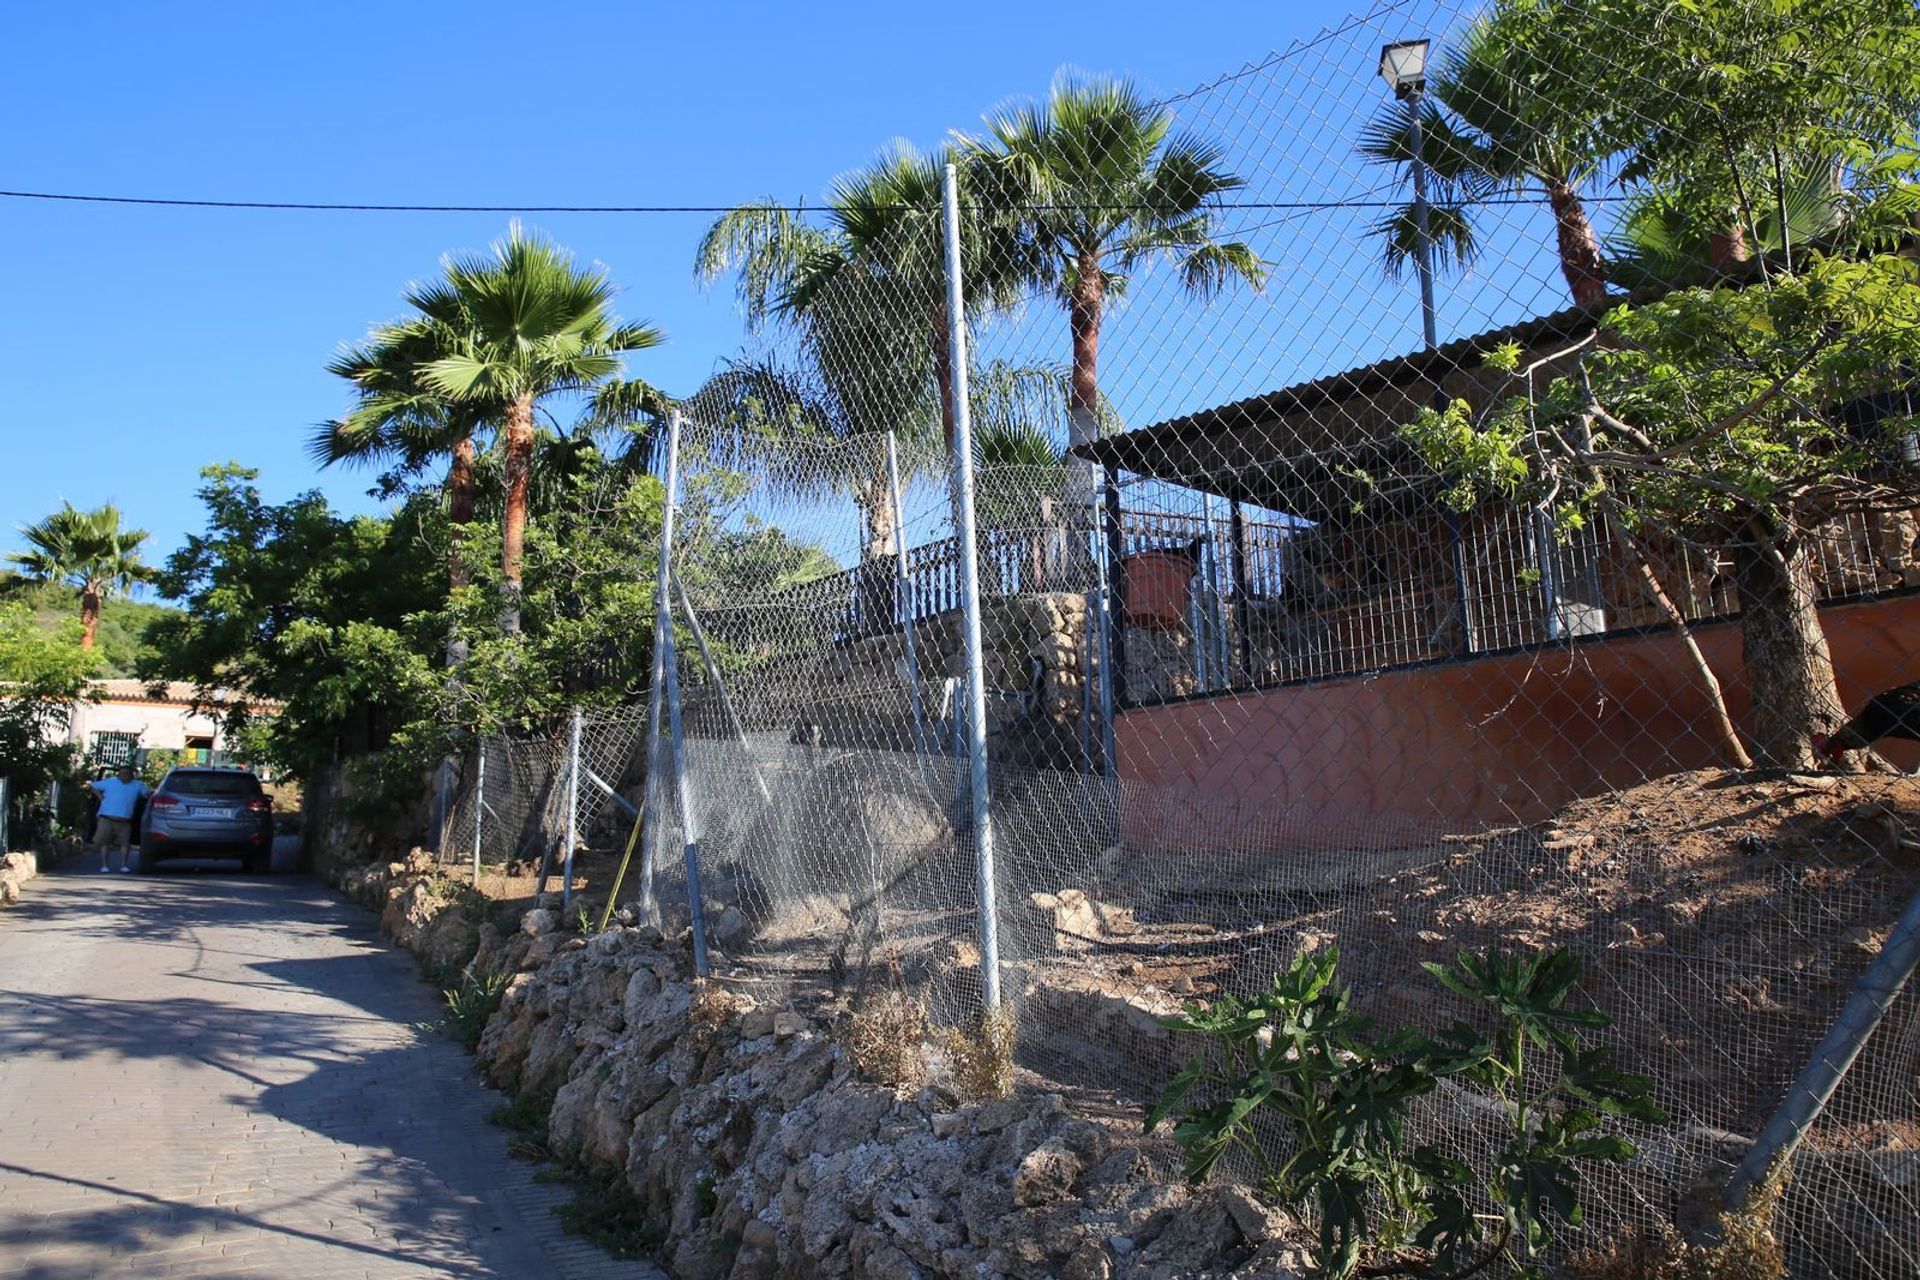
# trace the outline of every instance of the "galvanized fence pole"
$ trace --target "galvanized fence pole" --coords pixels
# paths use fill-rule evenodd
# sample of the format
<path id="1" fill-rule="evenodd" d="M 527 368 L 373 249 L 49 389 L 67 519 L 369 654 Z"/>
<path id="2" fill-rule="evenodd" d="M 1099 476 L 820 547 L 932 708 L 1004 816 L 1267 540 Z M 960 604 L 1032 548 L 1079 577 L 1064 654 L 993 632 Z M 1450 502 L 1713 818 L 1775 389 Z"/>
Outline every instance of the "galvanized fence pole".
<path id="1" fill-rule="evenodd" d="M 704 907 L 699 868 L 699 833 L 697 817 L 691 799 L 686 760 L 676 649 L 670 622 L 663 633 L 667 652 L 663 665 L 673 778 L 677 808 L 682 827 L 696 977 L 706 978 L 710 972 L 704 918 Z"/>
<path id="2" fill-rule="evenodd" d="M 1111 549 L 1107 532 L 1096 519 L 1094 532 L 1096 583 L 1094 598 L 1097 613 L 1092 620 L 1095 629 L 1097 657 L 1098 713 L 1101 737 L 1101 771 L 1109 780 L 1116 775 L 1114 712 L 1114 663 L 1117 646 L 1113 642 L 1116 623 L 1113 606 Z M 1093 509 L 1104 514 L 1107 505 L 1103 494 Z M 1102 487 L 1109 483 L 1103 474 Z"/>
<path id="3" fill-rule="evenodd" d="M 1784 1100 L 1729 1181 L 1725 1203 L 1728 1212 L 1738 1212 L 1771 1174 L 1791 1159 L 1796 1148 L 1824 1110 L 1843 1079 L 1920 963 L 1920 895 L 1916 895 L 1901 914 L 1886 942 L 1861 979 L 1835 1023 L 1791 1087 Z"/>
<path id="4" fill-rule="evenodd" d="M 669 594 L 674 519 L 677 500 L 679 445 L 682 421 L 679 411 L 670 413 L 664 481 L 665 492 L 657 570 L 655 633 L 651 676 L 645 762 L 648 792 L 651 796 L 665 697 L 665 669 L 672 624 Z M 655 887 L 655 849 L 659 804 L 641 805 L 640 919 L 657 925 L 659 916 Z"/>
<path id="5" fill-rule="evenodd" d="M 0 776 L 0 854 L 9 851 L 9 825 L 11 794 L 9 777 Z"/>
<path id="6" fill-rule="evenodd" d="M 566 843 L 563 864 L 563 912 L 570 907 L 578 832 L 579 783 L 581 770 L 582 711 L 576 706 L 572 712 L 571 718 L 567 796 L 567 814 L 564 839 Z"/>
<path id="7" fill-rule="evenodd" d="M 968 400 L 967 338 L 961 266 L 956 168 L 948 163 L 943 180 L 947 305 L 954 415 L 953 464 L 953 506 L 960 561 L 966 677 L 967 745 L 970 769 L 971 826 L 975 851 L 984 1005 L 990 1014 L 1000 1005 L 999 949 L 993 831 L 988 779 L 981 599 L 976 539 L 973 448 Z"/>
<path id="8" fill-rule="evenodd" d="M 477 741 L 477 759 L 472 848 L 473 883 L 476 887 L 479 883 L 481 870 L 483 820 L 485 801 L 485 774 L 486 764 L 485 741 L 484 736 Z"/>

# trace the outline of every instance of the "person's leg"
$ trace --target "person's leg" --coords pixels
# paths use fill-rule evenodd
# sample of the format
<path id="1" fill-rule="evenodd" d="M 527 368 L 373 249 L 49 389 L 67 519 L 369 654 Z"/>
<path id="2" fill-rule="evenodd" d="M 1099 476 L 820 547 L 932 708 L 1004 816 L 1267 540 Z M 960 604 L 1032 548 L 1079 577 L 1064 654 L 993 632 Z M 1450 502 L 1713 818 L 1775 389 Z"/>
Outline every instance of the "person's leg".
<path id="1" fill-rule="evenodd" d="M 93 843 L 100 856 L 100 872 L 109 872 L 109 852 L 112 839 L 112 820 L 100 815 L 95 819 L 93 830 Z"/>
<path id="2" fill-rule="evenodd" d="M 121 871 L 127 870 L 129 865 L 130 839 L 131 822 L 125 819 L 103 819 L 103 824 L 107 829 L 107 842 L 104 848 L 110 851 L 116 848 L 120 856 L 120 865 L 117 869 Z M 103 853 L 103 867 L 111 860 Z"/>

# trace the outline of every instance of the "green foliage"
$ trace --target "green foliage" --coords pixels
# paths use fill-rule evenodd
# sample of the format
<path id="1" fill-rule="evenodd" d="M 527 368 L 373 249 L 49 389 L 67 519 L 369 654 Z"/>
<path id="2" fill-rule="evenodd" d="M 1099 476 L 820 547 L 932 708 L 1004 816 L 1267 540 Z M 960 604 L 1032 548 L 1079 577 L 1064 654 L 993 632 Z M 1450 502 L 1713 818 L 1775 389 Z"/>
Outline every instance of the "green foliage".
<path id="1" fill-rule="evenodd" d="M 1550 1243 L 1560 1225 L 1579 1225 L 1578 1180 L 1583 1163 L 1621 1163 L 1633 1155 L 1631 1143 L 1605 1127 L 1609 1119 L 1665 1120 L 1650 1100 L 1651 1081 L 1618 1071 L 1606 1047 L 1585 1048 L 1578 1036 L 1607 1026 L 1605 1015 L 1566 1008 L 1579 966 L 1566 952 L 1530 957 L 1463 955 L 1454 967 L 1425 966 L 1444 986 L 1481 1006 L 1494 1022 L 1489 1034 L 1461 1022 L 1434 1039 L 1406 1030 L 1380 1038 L 1336 978 L 1336 949 L 1301 954 L 1256 997 L 1225 996 L 1211 1007 L 1192 1006 L 1165 1026 L 1206 1036 L 1209 1049 L 1172 1079 L 1146 1120 L 1149 1133 L 1171 1117 L 1190 1181 L 1204 1180 L 1229 1153 L 1240 1151 L 1259 1170 L 1261 1191 L 1287 1204 L 1311 1204 L 1319 1221 L 1316 1263 L 1324 1276 L 1352 1276 L 1371 1251 L 1414 1269 L 1454 1274 L 1522 1241 L 1530 1253 Z M 1429 1146 L 1411 1147 L 1405 1126 L 1411 1102 L 1443 1086 L 1474 1087 L 1490 1096 L 1508 1131 L 1491 1168 L 1475 1170 Z M 1499 1227 L 1488 1237 L 1477 1204 L 1492 1206 Z"/>
<path id="2" fill-rule="evenodd" d="M 98 669 L 98 656 L 82 648 L 80 622 L 71 618 L 52 630 L 43 626 L 24 602 L 0 599 L 0 775 L 9 779 L 11 801 L 21 803 L 55 778 L 67 776 L 72 766 L 72 752 L 65 739 L 69 718 L 88 681 Z"/>
<path id="3" fill-rule="evenodd" d="M 94 648 L 100 659 L 98 678 L 123 678 L 135 676 L 139 661 L 153 652 L 145 634 L 156 621 L 174 612 L 167 605 L 125 598 L 102 612 Z M 20 602 L 30 607 L 38 624 L 45 630 L 56 631 L 80 612 L 79 590 L 60 583 L 39 582 L 0 570 L 0 600 Z"/>
<path id="4" fill-rule="evenodd" d="M 415 501 L 393 518 L 342 518 L 314 491 L 277 505 L 263 501 L 252 471 L 230 463 L 202 471 L 209 526 L 170 557 L 159 582 L 162 592 L 185 608 L 159 621 L 149 634 L 155 654 L 142 665 L 141 676 L 189 681 L 204 693 L 224 687 L 281 705 L 268 719 L 242 700 L 226 704 L 224 730 L 262 745 L 262 759 L 295 776 L 310 775 L 339 757 L 380 747 L 421 708 L 438 681 L 428 656 L 438 644 L 437 597 L 445 591 L 433 545 L 444 536 L 431 504 Z"/>
<path id="5" fill-rule="evenodd" d="M 454 1038 L 470 1051 L 476 1049 L 488 1022 L 499 1007 L 511 975 L 501 972 L 463 976 L 458 986 L 443 990 L 442 994 L 447 1004 L 449 1029 Z"/>

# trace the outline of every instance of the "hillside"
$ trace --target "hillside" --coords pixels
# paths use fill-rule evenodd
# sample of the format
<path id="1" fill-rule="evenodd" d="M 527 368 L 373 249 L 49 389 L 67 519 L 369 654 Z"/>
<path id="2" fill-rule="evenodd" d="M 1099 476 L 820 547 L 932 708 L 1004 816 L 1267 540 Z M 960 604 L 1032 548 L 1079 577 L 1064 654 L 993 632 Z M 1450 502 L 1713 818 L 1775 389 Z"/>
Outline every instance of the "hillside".
<path id="1" fill-rule="evenodd" d="M 145 634 L 155 620 L 175 611 L 169 606 L 140 600 L 114 599 L 105 604 L 96 643 L 105 661 L 101 674 L 107 677 L 133 676 L 138 658 L 146 651 Z M 50 630 L 66 619 L 79 617 L 78 591 L 62 586 L 32 582 L 15 574 L 0 572 L 0 598 L 23 600 L 31 606 L 38 621 Z"/>

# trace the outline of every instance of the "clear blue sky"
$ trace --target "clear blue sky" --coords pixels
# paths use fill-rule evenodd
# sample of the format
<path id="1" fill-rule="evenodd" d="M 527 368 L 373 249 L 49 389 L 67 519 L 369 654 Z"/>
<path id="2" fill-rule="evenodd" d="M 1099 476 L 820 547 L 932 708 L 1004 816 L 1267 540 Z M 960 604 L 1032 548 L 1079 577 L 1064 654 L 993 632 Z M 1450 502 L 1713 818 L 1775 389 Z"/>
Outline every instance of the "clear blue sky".
<path id="1" fill-rule="evenodd" d="M 798 5 L 577 3 L 536 13 L 522 4 L 346 1 L 332 5 L 16 6 L 8 18 L 8 75 L 0 86 L 0 189 L 195 198 L 486 204 L 728 204 L 765 196 L 817 198 L 832 175 L 860 164 L 891 136 L 929 145 L 1010 95 L 1041 93 L 1059 65 L 1129 73 L 1163 94 L 1189 89 L 1341 19 L 1365 0 L 1219 0 L 1194 8 L 1130 2 Z M 69 499 L 84 507 L 111 500 L 153 533 L 156 560 L 202 523 L 193 491 L 199 466 L 231 458 L 259 468 L 271 499 L 319 484 L 340 507 L 368 509 L 363 473 L 316 473 L 301 452 L 309 427 L 343 408 L 342 387 L 322 370 L 334 348 L 400 312 L 400 288 L 433 273 L 443 251 L 482 248 L 505 229 L 507 215 L 295 213 L 114 207 L 1 200 L 7 304 L 0 312 L 1 551 L 18 547 L 14 527 Z M 690 389 L 742 340 L 728 291 L 702 292 L 690 277 L 691 251 L 707 215 L 541 215 L 529 219 L 585 258 L 605 263 L 623 289 L 621 314 L 665 327 L 672 344 L 637 358 L 631 371 L 676 392 Z M 1412 345 L 1404 287 L 1389 294 L 1400 316 L 1374 357 Z M 1267 358 L 1227 390 L 1280 384 L 1281 363 Z M 1335 88 L 1374 106 L 1370 65 Z"/>

